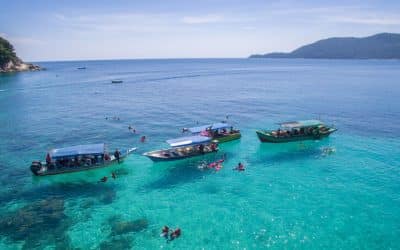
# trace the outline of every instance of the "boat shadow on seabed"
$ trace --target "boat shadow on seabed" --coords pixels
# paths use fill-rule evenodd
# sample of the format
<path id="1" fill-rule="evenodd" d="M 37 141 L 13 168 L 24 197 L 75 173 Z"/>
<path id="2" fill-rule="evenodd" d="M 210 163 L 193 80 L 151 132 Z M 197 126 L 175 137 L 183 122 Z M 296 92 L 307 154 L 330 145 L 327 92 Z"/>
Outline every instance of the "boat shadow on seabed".
<path id="1" fill-rule="evenodd" d="M 218 153 L 215 155 L 206 155 L 202 158 L 181 160 L 177 162 L 162 162 L 157 164 L 157 168 L 167 168 L 160 178 L 156 180 L 145 185 L 143 188 L 147 190 L 160 189 L 165 189 L 172 188 L 177 185 L 195 181 L 200 179 L 209 174 L 213 174 L 213 171 L 206 171 L 200 167 L 205 164 L 213 162 L 222 159 L 225 154 L 225 158 L 229 158 L 230 154 L 224 153 Z"/>
<path id="2" fill-rule="evenodd" d="M 256 160 L 249 160 L 255 163 L 279 163 L 299 160 L 326 157 L 336 152 L 336 148 L 329 143 L 329 137 L 323 141 L 316 141 L 294 142 L 283 144 L 261 144 L 256 154 L 257 154 Z"/>

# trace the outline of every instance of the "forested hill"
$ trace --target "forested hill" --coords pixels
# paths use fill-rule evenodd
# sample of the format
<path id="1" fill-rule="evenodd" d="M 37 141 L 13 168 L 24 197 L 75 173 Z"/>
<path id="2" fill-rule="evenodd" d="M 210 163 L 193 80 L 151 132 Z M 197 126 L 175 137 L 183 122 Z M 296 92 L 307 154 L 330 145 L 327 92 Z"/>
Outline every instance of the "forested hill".
<path id="1" fill-rule="evenodd" d="M 40 70 L 40 67 L 32 64 L 25 63 L 17 56 L 15 51 L 14 48 L 10 42 L 5 39 L 1 37 L 0 38 L 0 73 L 8 72 L 12 72 L 32 70 Z"/>
<path id="2" fill-rule="evenodd" d="M 339 59 L 400 59 L 400 34 L 388 33 L 381 33 L 372 36 L 361 38 L 348 37 L 336 38 L 330 38 L 318 41 L 308 45 L 303 46 L 289 53 L 272 53 L 251 55 L 250 58 L 316 58 Z"/>

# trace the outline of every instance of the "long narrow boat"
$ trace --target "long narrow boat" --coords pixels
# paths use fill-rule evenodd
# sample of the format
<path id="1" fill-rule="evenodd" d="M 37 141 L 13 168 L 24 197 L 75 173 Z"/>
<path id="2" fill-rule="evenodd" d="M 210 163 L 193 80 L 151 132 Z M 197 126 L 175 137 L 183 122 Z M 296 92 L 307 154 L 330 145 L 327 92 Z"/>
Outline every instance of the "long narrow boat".
<path id="1" fill-rule="evenodd" d="M 196 135 L 196 136 L 181 137 L 181 138 L 167 140 L 166 142 L 171 146 L 171 148 L 153 151 L 142 154 L 154 161 L 169 161 L 183 159 L 192 157 L 199 156 L 219 151 L 218 148 L 217 142 L 208 137 Z"/>
<path id="2" fill-rule="evenodd" d="M 218 141 L 220 143 L 221 143 L 233 140 L 240 139 L 241 135 L 240 130 L 234 129 L 233 126 L 227 123 L 213 123 L 215 124 L 210 124 L 196 127 L 188 128 L 187 130 L 194 135 L 201 135 L 206 136 Z"/>
<path id="3" fill-rule="evenodd" d="M 105 143 L 100 144 L 80 145 L 49 150 L 45 162 L 38 161 L 34 161 L 30 167 L 33 174 L 39 176 L 52 175 L 59 174 L 82 171 L 100 168 L 110 166 L 115 163 L 121 161 L 132 152 L 136 150 L 136 148 L 131 148 L 121 153 L 118 161 L 115 155 L 107 153 Z"/>
<path id="4" fill-rule="evenodd" d="M 318 120 L 304 120 L 302 121 L 297 121 L 281 123 L 279 128 L 276 130 L 262 130 L 256 131 L 257 135 L 261 142 L 278 143 L 307 140 L 317 140 L 328 136 L 337 130 L 336 128 L 328 126 Z"/>

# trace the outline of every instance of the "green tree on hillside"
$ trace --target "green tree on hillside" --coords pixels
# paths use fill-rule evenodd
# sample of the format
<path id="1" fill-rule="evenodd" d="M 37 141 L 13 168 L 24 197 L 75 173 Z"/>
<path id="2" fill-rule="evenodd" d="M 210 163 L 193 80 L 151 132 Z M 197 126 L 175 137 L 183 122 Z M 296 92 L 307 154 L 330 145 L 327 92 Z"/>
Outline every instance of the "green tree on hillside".
<path id="1" fill-rule="evenodd" d="M 16 63 L 20 60 L 19 59 L 16 55 L 14 48 L 7 40 L 1 37 L 0 38 L 0 67 L 2 67 L 7 63 L 10 61 Z"/>

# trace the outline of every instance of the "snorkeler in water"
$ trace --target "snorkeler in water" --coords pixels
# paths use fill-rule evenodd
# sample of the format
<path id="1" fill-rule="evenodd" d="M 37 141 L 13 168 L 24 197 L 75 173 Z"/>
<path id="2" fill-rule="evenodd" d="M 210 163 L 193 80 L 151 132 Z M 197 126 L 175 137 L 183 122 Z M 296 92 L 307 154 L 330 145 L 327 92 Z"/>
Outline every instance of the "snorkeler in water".
<path id="1" fill-rule="evenodd" d="M 162 232 L 160 236 L 163 237 L 168 238 L 169 231 L 170 231 L 168 226 L 165 225 L 162 229 Z"/>
<path id="2" fill-rule="evenodd" d="M 234 168 L 234 170 L 241 171 L 245 171 L 245 169 L 244 165 L 240 162 L 239 162 L 238 166 Z"/>
<path id="3" fill-rule="evenodd" d="M 181 233 L 181 229 L 179 228 L 177 228 L 177 229 L 173 231 L 170 235 L 169 241 L 171 241 L 179 237 L 180 237 Z"/>

